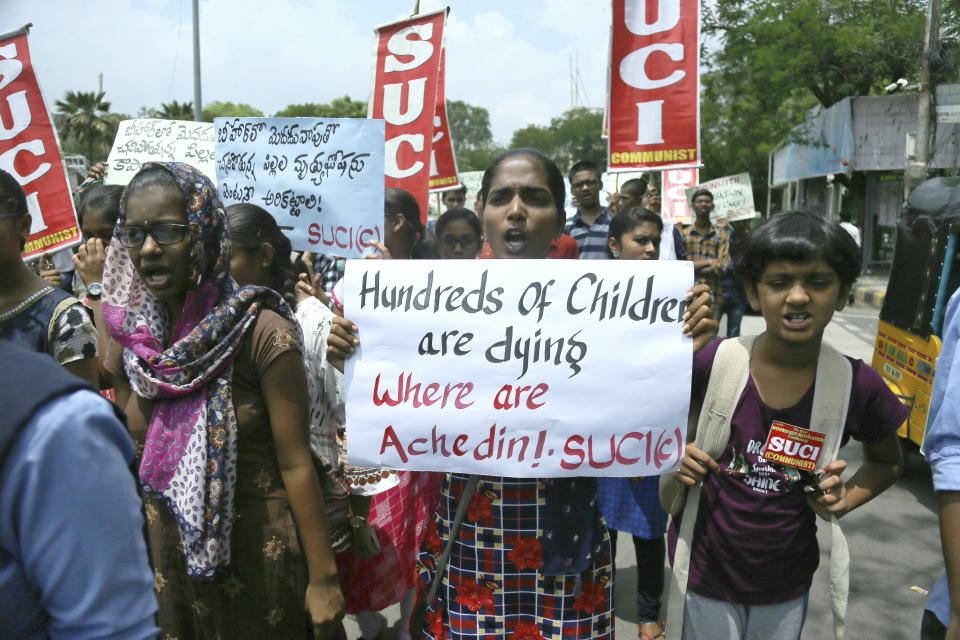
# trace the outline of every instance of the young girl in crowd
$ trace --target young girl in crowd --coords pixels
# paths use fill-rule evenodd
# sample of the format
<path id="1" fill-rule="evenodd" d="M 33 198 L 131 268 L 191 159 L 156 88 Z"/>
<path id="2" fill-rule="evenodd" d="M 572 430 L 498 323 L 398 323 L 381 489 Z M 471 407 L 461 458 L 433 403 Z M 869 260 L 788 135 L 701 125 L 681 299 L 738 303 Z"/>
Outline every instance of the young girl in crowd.
<path id="1" fill-rule="evenodd" d="M 79 301 L 32 272 L 24 262 L 21 254 L 30 231 L 31 221 L 24 192 L 15 177 L 0 169 L 0 338 L 16 342 L 30 350 L 49 354 L 69 371 L 87 381 L 95 388 L 99 388 L 97 337 L 96 330 L 88 312 Z"/>
<path id="2" fill-rule="evenodd" d="M 164 635 L 176 638 L 333 638 L 340 626 L 343 604 L 324 520 L 324 507 L 308 444 L 308 395 L 298 329 L 287 303 L 274 291 L 258 287 L 237 288 L 229 273 L 231 254 L 225 212 L 208 177 L 181 163 L 149 163 L 129 182 L 104 270 L 103 313 L 110 333 L 123 349 L 113 349 L 106 363 L 114 379 L 118 402 L 127 413 L 130 432 L 142 451 L 139 467 L 159 609 L 158 621 Z"/>
<path id="3" fill-rule="evenodd" d="M 114 228 L 120 212 L 120 205 L 123 187 L 116 185 L 93 184 L 81 191 L 77 207 L 78 219 L 84 241 L 78 248 L 73 260 L 76 276 L 74 289 L 85 305 L 93 311 L 95 317 L 102 318 L 101 306 L 103 268 L 106 256 L 106 250 L 112 239 Z M 103 394 L 111 400 L 115 400 L 109 375 L 102 365 L 102 356 L 107 353 L 109 345 L 108 332 L 98 331 L 99 337 L 100 369 L 99 373 Z"/>
<path id="4" fill-rule="evenodd" d="M 566 638 L 611 638 L 613 633 L 610 552 L 608 537 L 597 507 L 594 478 L 531 479 L 482 476 L 448 564 L 437 600 L 428 604 L 426 637 L 454 640 L 484 636 L 527 638 L 561 634 Z M 497 258 L 544 258 L 564 224 L 564 186 L 562 174 L 553 162 L 535 150 L 517 149 L 498 156 L 484 174 L 481 192 L 484 225 L 489 245 Z M 467 480 L 465 473 L 444 474 L 440 505 L 426 533 L 420 555 L 420 585 L 424 590 L 434 577 L 436 563 Z M 698 345 L 705 343 L 717 326 L 709 317 L 709 294 L 701 294 L 691 305 L 686 329 Z M 331 356 L 349 357 L 359 340 L 345 329 L 351 324 L 335 324 L 329 340 Z"/>
<path id="5" fill-rule="evenodd" d="M 401 612 L 401 626 L 399 633 L 401 640 L 408 636 L 406 625 L 415 600 L 414 583 L 418 545 L 429 517 L 435 510 L 439 500 L 440 478 L 438 473 L 413 471 L 385 472 L 380 469 L 366 469 L 347 466 L 346 474 L 355 505 L 365 495 L 369 500 L 369 525 L 380 542 L 382 552 L 371 558 L 364 558 L 354 553 L 343 553 L 338 556 L 341 583 L 346 599 L 348 613 L 356 614 L 362 637 L 366 640 L 374 639 L 381 631 L 381 617 L 377 612 L 399 601 Z M 424 230 L 417 201 L 408 191 L 388 187 L 385 191 L 384 216 L 385 235 L 383 245 L 377 245 L 384 258 L 401 259 L 415 258 L 421 255 Z M 342 303 L 338 294 L 339 287 L 334 287 L 332 299 L 334 304 L 342 310 Z"/>
<path id="6" fill-rule="evenodd" d="M 482 246 L 482 227 L 479 219 L 473 211 L 462 207 L 453 207 L 444 212 L 437 220 L 435 227 L 438 254 L 441 259 L 475 259 L 479 253 Z"/>
<path id="7" fill-rule="evenodd" d="M 636 602 L 640 640 L 653 640 L 662 636 L 661 611 L 661 599 L 664 583 L 665 542 L 667 515 L 659 504 L 659 476 L 638 478 L 621 478 L 605 477 L 597 478 L 600 510 L 610 531 L 611 545 L 615 556 L 618 530 L 632 533 L 637 563 L 637 595 Z M 659 260 L 663 222 L 658 215 L 641 207 L 630 207 L 612 218 L 609 229 L 608 250 L 611 258 L 629 260 Z"/>
<path id="8" fill-rule="evenodd" d="M 826 477 L 818 484 L 824 495 L 816 499 L 807 498 L 802 483 L 790 480 L 783 466 L 760 457 L 774 420 L 806 429 L 811 421 L 814 381 L 824 330 L 836 311 L 842 310 L 861 265 L 860 250 L 838 223 L 807 212 L 789 212 L 776 215 L 744 238 L 739 269 L 752 308 L 762 313 L 766 330 L 754 340 L 749 366 L 750 376 L 733 413 L 729 443 L 716 461 L 691 443 L 675 478 L 689 486 L 703 482 L 690 556 L 688 589 L 682 635 L 689 640 L 796 639 L 801 633 L 811 581 L 819 561 L 815 517 L 842 516 L 878 495 L 895 481 L 903 464 L 896 432 L 907 411 L 872 367 L 851 358 L 853 381 L 843 433 L 843 443 L 851 437 L 863 443 L 865 462 L 847 482 L 840 477 L 847 463 L 838 459 L 825 466 Z M 702 403 L 719 342 L 715 341 L 694 356 L 692 406 Z M 674 547 L 679 522 L 673 519 L 668 539 Z"/>
<path id="9" fill-rule="evenodd" d="M 310 433 L 311 447 L 320 463 L 318 473 L 326 511 L 326 520 L 331 546 L 336 553 L 349 549 L 362 557 L 375 555 L 366 518 L 370 499 L 357 501 L 363 505 L 351 507 L 348 482 L 339 449 L 338 432 L 343 426 L 343 392 L 342 375 L 326 363 L 327 336 L 335 313 L 314 296 L 309 286 L 305 287 L 310 293 L 302 293 L 294 281 L 295 269 L 287 258 L 291 252 L 291 243 L 280 229 L 272 215 L 257 205 L 246 203 L 226 207 L 231 240 L 231 274 L 239 286 L 253 285 L 271 288 L 280 293 L 289 304 L 296 307 L 295 315 L 304 336 L 304 357 L 310 394 Z M 351 519 L 351 513 L 360 515 Z"/>

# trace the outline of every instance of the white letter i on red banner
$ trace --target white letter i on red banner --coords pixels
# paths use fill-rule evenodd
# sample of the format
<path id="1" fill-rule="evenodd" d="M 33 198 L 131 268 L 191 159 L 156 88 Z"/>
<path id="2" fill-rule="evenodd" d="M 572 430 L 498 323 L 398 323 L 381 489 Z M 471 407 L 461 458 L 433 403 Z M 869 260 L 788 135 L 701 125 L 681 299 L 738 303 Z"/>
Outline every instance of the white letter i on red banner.
<path id="1" fill-rule="evenodd" d="M 657 100 L 655 101 L 636 103 L 638 112 L 637 123 L 637 138 L 636 142 L 638 145 L 659 144 L 664 142 L 662 135 L 662 112 L 664 100 Z"/>

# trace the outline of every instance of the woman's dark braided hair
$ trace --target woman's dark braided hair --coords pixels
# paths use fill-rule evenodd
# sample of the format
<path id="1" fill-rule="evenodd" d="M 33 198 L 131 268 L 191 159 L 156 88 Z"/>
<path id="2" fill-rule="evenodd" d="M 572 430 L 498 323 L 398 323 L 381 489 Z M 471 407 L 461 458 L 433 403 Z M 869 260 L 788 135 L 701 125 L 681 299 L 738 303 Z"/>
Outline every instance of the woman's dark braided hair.
<path id="1" fill-rule="evenodd" d="M 265 241 L 274 248 L 274 257 L 271 264 L 269 287 L 277 291 L 292 308 L 296 307 L 295 274 L 290 258 L 291 252 L 291 243 L 278 227 L 274 218 L 264 209 L 256 205 L 248 203 L 240 203 L 226 207 L 231 246 L 247 251 L 257 251 Z"/>
<path id="2" fill-rule="evenodd" d="M 391 221 L 397 213 L 403 213 L 405 222 L 403 228 L 410 257 L 414 259 L 420 259 L 424 257 L 423 253 L 425 248 L 421 241 L 425 233 L 425 228 L 421 220 L 419 206 L 415 197 L 409 192 L 403 189 L 395 188 L 385 188 L 385 216 Z"/>

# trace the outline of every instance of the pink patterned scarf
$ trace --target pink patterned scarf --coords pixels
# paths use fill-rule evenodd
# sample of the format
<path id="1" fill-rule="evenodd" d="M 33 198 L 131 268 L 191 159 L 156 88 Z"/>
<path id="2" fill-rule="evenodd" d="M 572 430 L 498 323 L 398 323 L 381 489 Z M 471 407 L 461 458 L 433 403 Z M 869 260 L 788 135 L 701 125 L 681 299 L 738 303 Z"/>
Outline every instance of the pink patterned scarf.
<path id="1" fill-rule="evenodd" d="M 192 234 L 190 282 L 181 315 L 175 327 L 170 327 L 165 306 L 146 287 L 116 236 L 111 242 L 105 266 L 103 307 L 107 326 L 113 338 L 124 347 L 124 368 L 134 394 L 155 400 L 139 471 L 141 484 L 148 493 L 163 500 L 176 518 L 190 576 L 211 579 L 229 564 L 236 469 L 236 422 L 231 391 L 232 366 L 247 330 L 254 326 L 261 309 L 271 309 L 293 321 L 293 314 L 279 294 L 262 287 L 237 288 L 229 273 L 230 247 L 225 210 L 210 180 L 191 166 L 179 163 L 162 163 L 162 167 L 172 174 L 181 188 Z M 128 188 L 123 197 L 117 228 L 125 226 Z"/>

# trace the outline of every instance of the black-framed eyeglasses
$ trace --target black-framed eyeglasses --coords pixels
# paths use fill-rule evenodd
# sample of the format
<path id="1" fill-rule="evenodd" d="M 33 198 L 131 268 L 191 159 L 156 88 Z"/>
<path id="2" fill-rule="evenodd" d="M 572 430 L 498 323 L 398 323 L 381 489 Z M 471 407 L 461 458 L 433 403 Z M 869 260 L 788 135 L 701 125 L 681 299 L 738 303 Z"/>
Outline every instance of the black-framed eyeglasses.
<path id="1" fill-rule="evenodd" d="M 439 240 L 442 245 L 446 248 L 451 249 L 459 245 L 466 249 L 479 245 L 480 243 L 479 239 L 473 234 L 468 234 L 463 236 L 443 235 Z"/>
<path id="2" fill-rule="evenodd" d="M 586 180 L 577 182 L 571 185 L 572 188 L 578 190 L 590 187 L 598 187 L 602 184 L 600 180 L 595 179 Z"/>
<path id="3" fill-rule="evenodd" d="M 158 245 L 169 245 L 176 244 L 184 240 L 190 230 L 189 225 L 172 223 L 163 223 L 148 227 L 129 226 L 118 229 L 115 234 L 121 245 L 127 248 L 136 248 L 142 246 L 148 233 Z"/>

